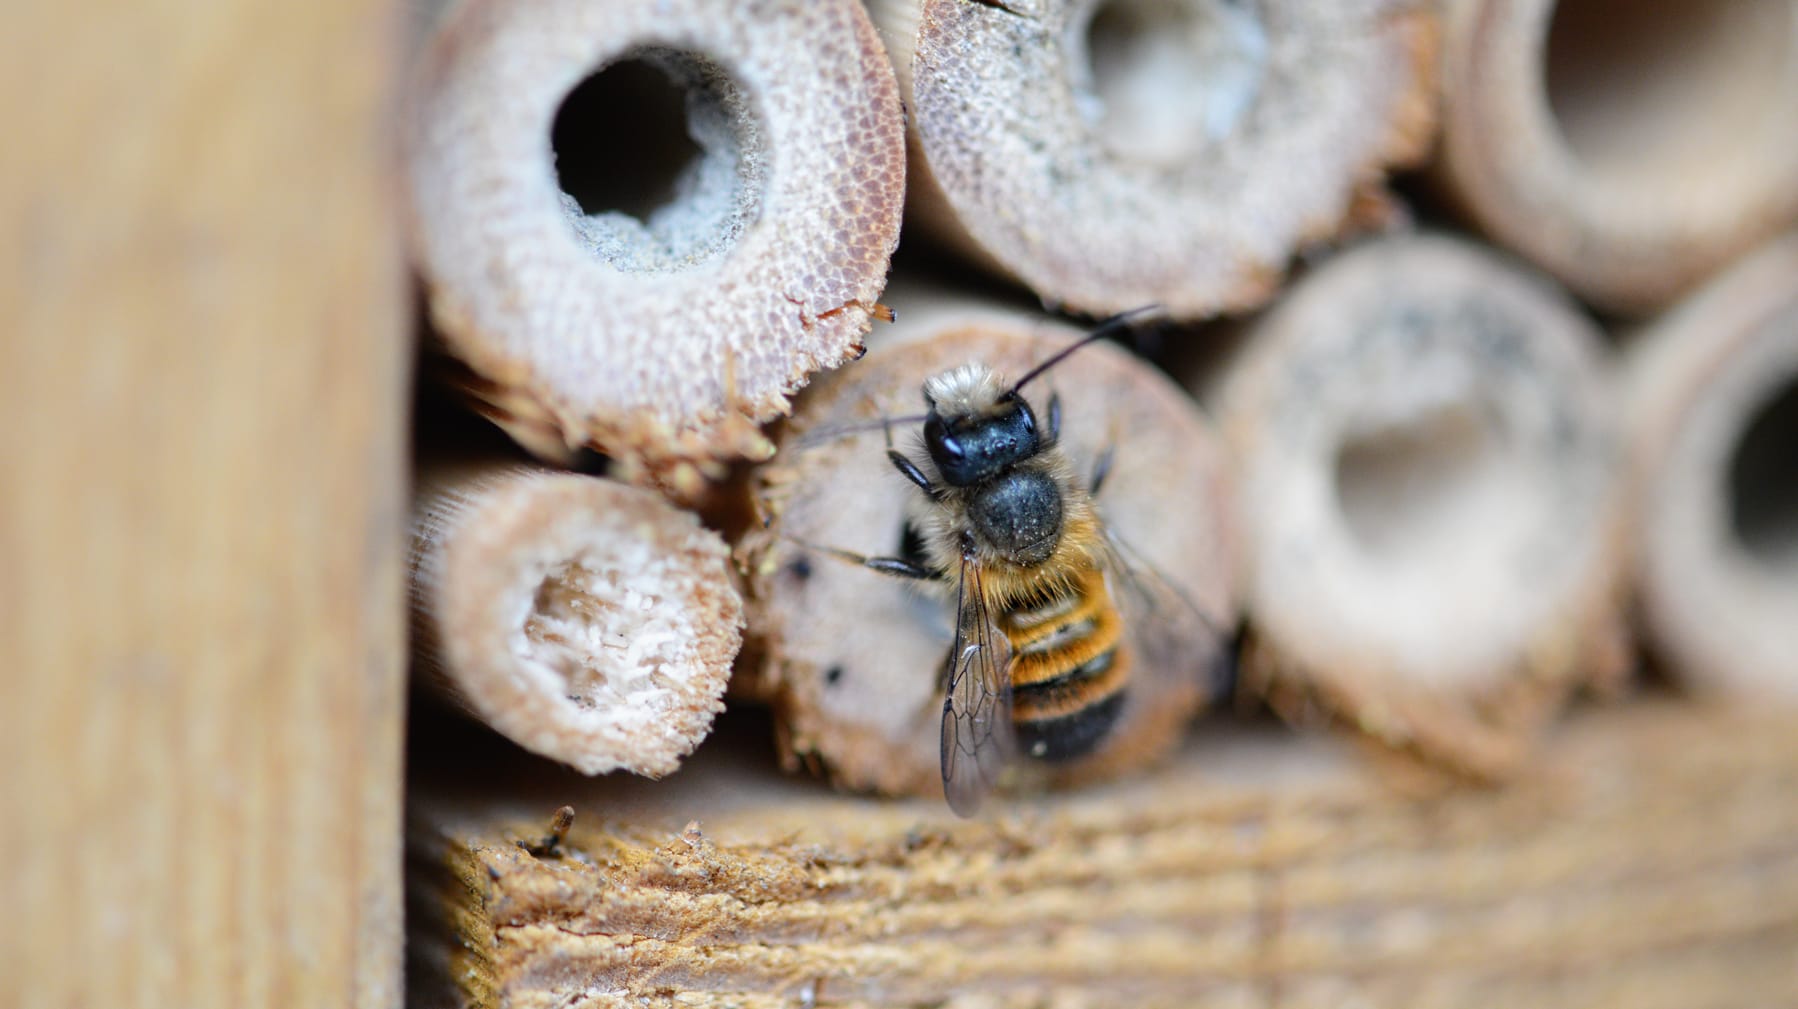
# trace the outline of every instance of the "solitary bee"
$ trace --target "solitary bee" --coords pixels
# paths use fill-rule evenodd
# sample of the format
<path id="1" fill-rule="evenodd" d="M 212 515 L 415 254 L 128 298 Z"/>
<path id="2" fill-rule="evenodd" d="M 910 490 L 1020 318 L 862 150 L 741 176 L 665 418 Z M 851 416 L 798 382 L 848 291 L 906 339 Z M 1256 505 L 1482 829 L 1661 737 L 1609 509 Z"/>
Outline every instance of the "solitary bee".
<path id="1" fill-rule="evenodd" d="M 1143 653 L 1146 624 L 1181 611 L 1204 618 L 1190 602 L 1145 566 L 1125 563 L 1126 549 L 1104 523 L 1093 502 L 1111 467 L 1111 449 L 1100 454 L 1089 476 L 1081 477 L 1060 445 L 1060 399 L 1051 393 L 1043 419 L 1021 392 L 1026 385 L 1080 349 L 1122 327 L 1129 314 L 1116 317 L 1007 385 L 985 364 L 968 363 L 932 376 L 922 385 L 927 411 L 921 418 L 889 419 L 889 460 L 916 487 L 902 556 L 868 557 L 837 549 L 830 552 L 886 574 L 939 584 L 955 592 L 955 636 L 945 662 L 945 695 L 941 726 L 941 771 L 948 803 L 960 816 L 973 814 L 1009 763 L 1022 756 L 1051 764 L 1072 761 L 1095 752 L 1115 731 L 1140 664 L 1171 670 L 1176 657 Z M 929 468 L 890 446 L 890 425 L 920 419 Z"/>

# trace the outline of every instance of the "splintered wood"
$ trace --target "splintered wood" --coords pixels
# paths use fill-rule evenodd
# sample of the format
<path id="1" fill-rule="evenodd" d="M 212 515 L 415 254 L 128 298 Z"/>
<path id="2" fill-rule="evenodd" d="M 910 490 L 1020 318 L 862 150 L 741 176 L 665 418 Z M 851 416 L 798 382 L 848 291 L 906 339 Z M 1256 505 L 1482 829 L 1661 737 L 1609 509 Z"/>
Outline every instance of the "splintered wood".
<path id="1" fill-rule="evenodd" d="M 469 1007 L 1054 1005 L 1059 1007 L 1437 1005 L 1661 1009 L 1776 1003 L 1798 989 L 1798 760 L 1791 724 L 1655 701 L 1574 718 L 1551 744 L 1551 770 L 1502 792 L 1458 790 L 1400 799 L 1320 739 L 1292 739 L 1268 729 L 1215 732 L 1191 744 L 1171 766 L 1135 783 L 1005 810 L 989 822 L 954 821 L 939 804 L 830 797 L 750 767 L 720 739 L 657 791 L 536 772 L 527 781 L 503 763 L 447 788 L 424 787 L 411 833 L 414 1004 Z M 557 853 L 530 854 L 563 802 L 579 814 Z"/>

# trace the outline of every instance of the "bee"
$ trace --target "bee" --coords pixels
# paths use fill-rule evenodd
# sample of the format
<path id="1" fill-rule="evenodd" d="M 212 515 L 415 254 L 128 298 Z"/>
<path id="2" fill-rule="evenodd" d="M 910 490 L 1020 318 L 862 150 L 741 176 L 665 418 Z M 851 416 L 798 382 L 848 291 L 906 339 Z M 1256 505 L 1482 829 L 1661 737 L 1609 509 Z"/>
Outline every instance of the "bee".
<path id="1" fill-rule="evenodd" d="M 1140 669 L 1174 667 L 1176 656 L 1153 653 L 1146 624 L 1185 611 L 1210 624 L 1186 598 L 1132 554 L 1104 522 L 1094 501 L 1113 463 L 1110 448 L 1100 454 L 1088 476 L 1081 476 L 1060 443 L 1062 417 L 1059 397 L 1051 393 L 1042 416 L 1023 394 L 1024 387 L 1080 349 L 1120 329 L 1137 311 L 1113 318 L 1009 384 L 984 363 L 966 363 L 928 378 L 922 388 L 926 414 L 887 421 L 889 461 L 914 487 L 901 556 L 869 557 L 837 549 L 830 552 L 885 574 L 933 584 L 954 597 L 954 639 L 944 662 L 940 768 L 947 801 L 958 815 L 973 815 L 1009 766 L 1025 757 L 1051 766 L 1095 754 L 1116 731 Z M 891 446 L 891 424 L 920 421 L 924 463 Z"/>

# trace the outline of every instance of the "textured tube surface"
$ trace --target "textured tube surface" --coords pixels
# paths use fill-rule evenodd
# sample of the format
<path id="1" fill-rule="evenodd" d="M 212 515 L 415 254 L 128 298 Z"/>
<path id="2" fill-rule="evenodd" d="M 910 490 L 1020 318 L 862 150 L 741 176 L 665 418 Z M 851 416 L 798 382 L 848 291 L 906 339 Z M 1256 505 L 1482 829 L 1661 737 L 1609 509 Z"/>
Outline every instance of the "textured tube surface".
<path id="1" fill-rule="evenodd" d="M 1695 688 L 1751 701 L 1767 697 L 1798 702 L 1798 239 L 1784 238 L 1742 261 L 1639 335 L 1629 349 L 1630 430 L 1637 589 L 1647 630 L 1660 656 L 1683 682 Z"/>
<path id="2" fill-rule="evenodd" d="M 1205 0 L 1015 0 L 997 4 L 952 0 L 879 0 L 870 5 L 893 55 L 910 116 L 912 220 L 973 259 L 1028 286 L 1047 303 L 1094 316 L 1157 302 L 1178 318 L 1255 306 L 1269 297 L 1297 246 L 1327 239 L 1383 205 L 1382 171 L 1424 155 L 1433 131 L 1435 20 L 1429 5 L 1403 0 L 1321 4 L 1292 0 L 1247 4 Z"/>
<path id="3" fill-rule="evenodd" d="M 863 9 L 851 0 L 772 5 L 558 0 L 465 0 L 441 11 L 422 42 L 405 112 L 405 165 L 411 226 L 432 316 L 450 352 L 469 369 L 460 381 L 489 414 L 531 450 L 551 459 L 585 445 L 618 459 L 623 476 L 689 491 L 724 460 L 767 453 L 756 425 L 786 411 L 788 396 L 817 371 L 856 354 L 897 241 L 904 186 L 903 116 L 889 62 Z"/>
<path id="4" fill-rule="evenodd" d="M 602 479 L 512 465 L 460 464 L 426 470 L 414 506 L 410 571 L 414 645 L 425 680 L 474 717 L 527 749 L 593 774 L 621 769 L 655 777 L 671 772 L 711 729 L 740 643 L 742 605 L 729 577 L 725 543 L 693 517 L 650 492 Z"/>
<path id="5" fill-rule="evenodd" d="M 1449 4 L 1444 36 L 1441 174 L 1458 200 L 1485 231 L 1554 275 L 1583 297 L 1617 312 L 1642 315 L 1666 305 L 1750 248 L 1798 220 L 1798 21 L 1798 5 L 1788 0 L 1652 0 L 1623 9 L 1595 0 L 1456 0 Z"/>
<path id="6" fill-rule="evenodd" d="M 965 311 L 907 304 L 899 324 L 863 361 L 806 392 L 774 461 L 757 470 L 752 486 L 768 525 L 738 545 L 748 580 L 749 625 L 761 663 L 750 671 L 753 689 L 776 704 L 783 753 L 790 763 L 820 766 L 845 787 L 903 793 L 939 794 L 944 661 L 953 637 L 956 570 L 939 583 L 905 581 L 846 562 L 826 547 L 879 556 L 903 555 L 906 523 L 921 514 L 921 492 L 889 463 L 878 418 L 912 418 L 894 427 L 894 445 L 930 474 L 937 472 L 919 443 L 922 382 L 932 375 L 978 360 L 1014 380 L 1080 331 L 1034 314 L 977 307 Z M 1116 773 L 1163 756 L 1191 716 L 1210 697 L 1220 636 L 1235 624 L 1234 562 L 1222 449 L 1210 424 L 1178 387 L 1116 346 L 1097 344 L 1033 383 L 1022 393 L 1042 419 L 1052 392 L 1061 400 L 1061 443 L 1073 483 L 1083 495 L 1099 455 L 1113 446 L 1113 465 L 1093 503 L 1133 553 L 1133 564 L 1184 594 L 1187 601 L 1152 614 L 1131 611 L 1130 585 L 1113 576 L 1109 592 L 1121 611 L 1127 650 L 1176 641 L 1175 660 L 1162 664 L 1134 658 L 1115 729 L 1092 754 L 1051 768 L 1016 768 L 1026 780 L 1065 784 Z"/>
<path id="7" fill-rule="evenodd" d="M 1254 328 L 1223 384 L 1220 417 L 1238 466 L 1251 637 L 1244 673 L 1285 709 L 1304 713 L 1315 702 L 1387 744 L 1482 777 L 1515 771 L 1541 723 L 1574 686 L 1620 672 L 1622 519 L 1613 396 L 1598 333 L 1558 291 L 1504 260 L 1457 240 L 1427 236 L 1376 241 L 1340 256 L 1305 279 Z"/>

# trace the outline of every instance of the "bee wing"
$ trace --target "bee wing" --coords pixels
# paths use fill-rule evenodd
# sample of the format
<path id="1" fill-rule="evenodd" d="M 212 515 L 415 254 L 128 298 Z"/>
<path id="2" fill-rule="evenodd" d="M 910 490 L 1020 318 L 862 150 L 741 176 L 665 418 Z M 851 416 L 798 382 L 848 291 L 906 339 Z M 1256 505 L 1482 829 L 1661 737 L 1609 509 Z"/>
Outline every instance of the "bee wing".
<path id="1" fill-rule="evenodd" d="M 1219 664 L 1227 658 L 1223 644 L 1226 630 L 1118 534 L 1115 528 L 1101 518 L 1101 558 L 1111 595 L 1132 635 L 1146 673 L 1161 676 L 1177 676 L 1204 669 L 1207 694 L 1215 694 L 1228 673 Z M 1212 642 L 1212 654 L 1194 656 L 1189 649 L 1196 629 L 1202 629 Z"/>
<path id="2" fill-rule="evenodd" d="M 1010 643 L 993 621 L 984 589 L 980 564 L 971 551 L 963 553 L 958 591 L 956 636 L 947 660 L 947 678 L 941 737 L 941 769 L 948 805 L 960 816 L 974 815 L 1016 750 L 1011 716 Z"/>

